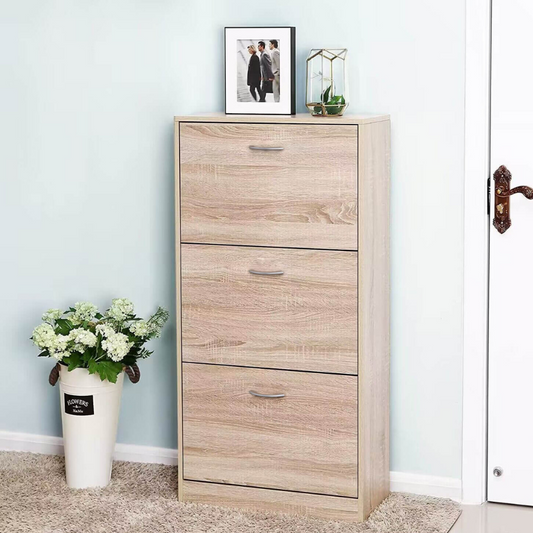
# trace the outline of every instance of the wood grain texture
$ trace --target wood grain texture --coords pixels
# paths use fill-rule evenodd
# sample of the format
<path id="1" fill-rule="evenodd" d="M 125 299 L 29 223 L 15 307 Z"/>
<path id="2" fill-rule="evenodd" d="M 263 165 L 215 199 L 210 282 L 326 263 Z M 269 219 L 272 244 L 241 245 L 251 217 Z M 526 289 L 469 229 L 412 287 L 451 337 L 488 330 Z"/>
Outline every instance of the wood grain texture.
<path id="1" fill-rule="evenodd" d="M 228 115 L 220 113 L 201 114 L 189 116 L 175 116 L 175 122 L 204 122 L 217 123 L 221 122 L 226 123 L 230 122 L 237 123 L 258 123 L 281 124 L 296 124 L 337 125 L 341 124 L 356 125 L 360 125 L 389 120 L 389 115 L 383 114 L 354 114 L 348 113 L 341 116 L 318 117 L 310 115 L 309 113 L 299 113 L 295 115 L 287 116 L 244 115 Z"/>
<path id="2" fill-rule="evenodd" d="M 360 177 L 359 288 L 359 311 L 360 437 L 359 459 L 360 467 L 360 520 L 365 520 L 371 512 L 389 493 L 389 407 L 390 309 L 389 208 L 390 186 L 390 122 L 381 122 L 360 127 Z"/>
<path id="3" fill-rule="evenodd" d="M 217 124 L 180 123 L 181 202 L 181 228 L 182 242 L 356 250 L 357 243 L 357 127 L 348 125 Z M 268 151 L 252 150 L 249 146 L 280 147 L 283 151 Z"/>
<path id="4" fill-rule="evenodd" d="M 353 497 L 357 496 L 357 377 L 300 372 L 294 372 L 183 363 L 184 478 L 190 480 L 212 482 Z M 284 398 L 259 398 L 250 394 L 250 390 L 267 394 L 286 394 Z"/>
<path id="5" fill-rule="evenodd" d="M 307 250 L 183 244 L 182 249 L 182 356 L 184 361 L 353 374 L 357 374 L 357 253 L 317 250 Z M 265 276 L 249 274 L 249 269 L 260 271 L 284 271 L 282 276 Z"/>
<path id="6" fill-rule="evenodd" d="M 175 254 L 176 276 L 176 316 L 177 350 L 176 354 L 177 360 L 177 401 L 178 423 L 178 474 L 179 478 L 178 487 L 178 497 L 181 502 L 182 498 L 183 476 L 183 468 L 182 459 L 183 455 L 182 444 L 183 440 L 182 435 L 183 426 L 182 421 L 182 383 L 181 368 L 182 364 L 181 343 L 181 267 L 180 224 L 181 215 L 180 210 L 180 171 L 179 148 L 179 123 L 175 122 L 175 148 L 174 152 L 175 160 Z"/>
<path id="7" fill-rule="evenodd" d="M 358 519 L 358 499 L 264 489 L 260 488 L 246 487 L 189 481 L 185 480 L 183 491 L 183 500 L 196 503 L 238 508 L 252 511 L 257 510 L 302 515 L 321 519 L 354 521 Z"/>

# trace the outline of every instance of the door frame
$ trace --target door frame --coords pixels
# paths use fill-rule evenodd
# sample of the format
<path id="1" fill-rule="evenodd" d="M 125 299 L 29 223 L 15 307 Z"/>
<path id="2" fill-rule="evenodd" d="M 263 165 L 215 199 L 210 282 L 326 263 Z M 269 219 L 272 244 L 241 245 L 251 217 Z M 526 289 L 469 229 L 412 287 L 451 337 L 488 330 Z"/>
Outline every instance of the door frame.
<path id="1" fill-rule="evenodd" d="M 487 425 L 488 359 L 489 241 L 490 215 L 488 211 L 487 179 L 490 179 L 490 109 L 492 0 L 466 0 L 465 65 L 465 174 L 464 201 L 464 244 L 463 389 L 463 412 L 462 501 L 466 504 L 480 504 L 487 501 Z"/>

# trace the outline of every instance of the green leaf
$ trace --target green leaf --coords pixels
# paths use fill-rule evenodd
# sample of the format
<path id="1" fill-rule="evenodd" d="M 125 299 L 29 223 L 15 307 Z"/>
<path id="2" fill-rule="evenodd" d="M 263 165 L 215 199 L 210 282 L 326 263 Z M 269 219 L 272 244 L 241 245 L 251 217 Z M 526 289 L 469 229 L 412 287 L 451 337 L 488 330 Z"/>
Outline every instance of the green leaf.
<path id="1" fill-rule="evenodd" d="M 97 367 L 98 363 L 93 359 L 90 359 L 88 362 L 88 370 L 91 375 L 97 372 Z"/>
<path id="2" fill-rule="evenodd" d="M 145 348 L 143 348 L 140 352 L 137 358 L 141 359 L 145 359 L 149 357 L 153 354 L 153 351 L 148 350 Z"/>
<path id="3" fill-rule="evenodd" d="M 340 95 L 332 97 L 329 101 L 328 101 L 326 105 L 334 105 L 340 103 L 341 98 L 344 98 Z"/>
<path id="4" fill-rule="evenodd" d="M 56 333 L 63 335 L 68 335 L 69 332 L 73 329 L 74 329 L 74 325 L 67 319 L 60 318 L 56 320 L 56 327 L 55 329 Z"/>
<path id="5" fill-rule="evenodd" d="M 81 358 L 82 358 L 82 360 L 85 364 L 86 365 L 88 364 L 91 359 L 92 361 L 93 354 L 93 350 L 91 349 L 87 349 L 83 354 Z"/>
<path id="6" fill-rule="evenodd" d="M 118 376 L 122 370 L 123 365 L 122 362 L 104 361 L 99 361 L 92 366 L 99 375 L 102 381 L 106 379 L 112 383 L 116 383 Z"/>
<path id="7" fill-rule="evenodd" d="M 67 365 L 68 363 L 68 370 L 69 372 L 73 370 L 82 366 L 81 363 L 81 359 L 80 354 L 76 353 L 71 353 L 71 355 L 63 360 Z"/>
<path id="8" fill-rule="evenodd" d="M 45 350 L 39 354 L 38 353 L 38 357 L 47 357 L 49 356 L 49 352 L 46 350 Z"/>
<path id="9" fill-rule="evenodd" d="M 331 84 L 324 92 L 322 96 L 322 102 L 325 103 L 328 101 L 330 92 L 332 87 Z"/>
<path id="10" fill-rule="evenodd" d="M 122 364 L 126 366 L 130 366 L 135 363 L 137 359 L 134 355 L 130 353 L 121 361 Z"/>
<path id="11" fill-rule="evenodd" d="M 327 115 L 335 115 L 341 112 L 345 103 L 345 99 L 344 99 L 343 95 L 338 95 L 332 97 L 327 103 Z"/>

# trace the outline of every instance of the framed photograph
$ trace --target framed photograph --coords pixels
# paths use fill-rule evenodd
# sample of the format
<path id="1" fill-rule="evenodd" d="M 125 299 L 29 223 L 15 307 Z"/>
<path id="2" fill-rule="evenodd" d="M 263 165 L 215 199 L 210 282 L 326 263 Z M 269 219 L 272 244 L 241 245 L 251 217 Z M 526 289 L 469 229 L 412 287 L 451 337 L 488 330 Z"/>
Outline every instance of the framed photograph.
<path id="1" fill-rule="evenodd" d="M 225 27 L 225 114 L 248 114 L 288 115 L 296 113 L 295 80 L 295 27 Z"/>

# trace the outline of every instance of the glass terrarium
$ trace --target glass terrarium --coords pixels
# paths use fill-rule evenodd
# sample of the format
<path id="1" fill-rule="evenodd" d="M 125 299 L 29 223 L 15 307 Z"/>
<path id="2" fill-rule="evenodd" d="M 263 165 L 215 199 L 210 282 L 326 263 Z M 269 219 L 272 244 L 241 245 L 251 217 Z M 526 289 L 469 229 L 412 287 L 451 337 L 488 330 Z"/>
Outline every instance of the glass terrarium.
<path id="1" fill-rule="evenodd" d="M 346 65 L 347 49 L 314 49 L 309 53 L 306 63 L 306 106 L 312 115 L 321 116 L 342 116 L 349 103 Z"/>

